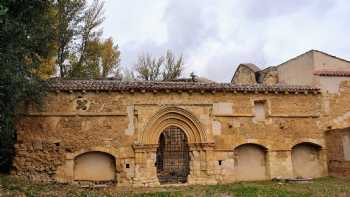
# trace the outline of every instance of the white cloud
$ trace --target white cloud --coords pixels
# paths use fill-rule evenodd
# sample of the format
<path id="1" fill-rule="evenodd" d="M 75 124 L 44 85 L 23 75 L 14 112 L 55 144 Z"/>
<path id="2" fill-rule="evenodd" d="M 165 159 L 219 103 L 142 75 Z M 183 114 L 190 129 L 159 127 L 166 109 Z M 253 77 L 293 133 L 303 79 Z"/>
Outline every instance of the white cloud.
<path id="1" fill-rule="evenodd" d="M 193 71 L 197 74 L 218 81 L 229 81 L 233 74 L 236 65 L 242 62 L 251 62 L 263 67 L 278 64 L 310 49 L 318 49 L 345 58 L 350 58 L 350 40 L 346 40 L 349 34 L 350 2 L 346 0 L 282 0 L 278 1 L 272 0 L 261 1 L 257 0 L 222 0 L 218 1 L 204 0 L 134 0 L 130 1 L 110 0 L 105 4 L 107 20 L 104 24 L 104 36 L 112 36 L 120 45 L 122 52 L 122 65 L 127 66 L 132 65 L 136 60 L 138 54 L 145 52 L 157 55 L 164 53 L 166 49 L 171 49 L 178 53 L 183 53 L 186 61 L 186 75 Z"/>

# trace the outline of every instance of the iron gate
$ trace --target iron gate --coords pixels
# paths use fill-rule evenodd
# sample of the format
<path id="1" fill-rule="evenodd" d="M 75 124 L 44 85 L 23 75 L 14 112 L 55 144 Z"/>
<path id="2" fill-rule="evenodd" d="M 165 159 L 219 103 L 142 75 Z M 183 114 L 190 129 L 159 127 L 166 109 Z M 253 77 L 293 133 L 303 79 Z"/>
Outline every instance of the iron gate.
<path id="1" fill-rule="evenodd" d="M 165 129 L 161 135 L 159 141 L 159 147 L 157 150 L 157 157 L 156 161 L 157 171 L 158 178 L 161 184 L 168 183 L 183 183 L 187 182 L 187 177 L 189 173 L 189 148 L 186 135 L 179 127 L 172 126 Z"/>

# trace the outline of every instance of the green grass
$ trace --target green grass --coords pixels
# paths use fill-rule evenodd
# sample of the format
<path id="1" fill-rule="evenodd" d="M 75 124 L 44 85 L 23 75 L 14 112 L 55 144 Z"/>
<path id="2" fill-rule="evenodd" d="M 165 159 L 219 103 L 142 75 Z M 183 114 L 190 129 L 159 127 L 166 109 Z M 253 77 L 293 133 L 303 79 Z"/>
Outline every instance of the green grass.
<path id="1" fill-rule="evenodd" d="M 38 196 L 59 197 L 63 196 L 70 197 L 117 197 L 121 196 L 132 197 L 198 197 L 206 196 L 211 197 L 291 197 L 350 197 L 350 179 L 344 179 L 328 177 L 315 180 L 310 183 L 302 184 L 295 184 L 269 181 L 255 182 L 246 182 L 227 184 L 223 184 L 203 186 L 186 186 L 151 188 L 122 188 L 114 187 L 99 189 L 92 189 L 94 188 L 85 189 L 75 186 L 50 183 L 44 183 L 32 182 L 22 179 L 9 176 L 0 175 L 0 196 L 24 196 L 33 197 Z"/>

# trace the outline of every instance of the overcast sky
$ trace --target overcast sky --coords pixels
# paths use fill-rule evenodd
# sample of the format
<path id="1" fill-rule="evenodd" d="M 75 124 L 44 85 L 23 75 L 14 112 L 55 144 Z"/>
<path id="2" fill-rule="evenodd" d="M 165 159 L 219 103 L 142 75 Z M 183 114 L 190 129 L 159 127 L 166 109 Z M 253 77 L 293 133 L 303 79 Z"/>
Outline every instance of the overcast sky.
<path id="1" fill-rule="evenodd" d="M 146 53 L 154 55 L 163 55 L 168 48 L 178 54 L 183 54 L 185 59 L 185 77 L 192 71 L 196 74 L 217 81 L 226 82 L 231 79 L 238 63 L 253 63 L 262 68 L 278 64 L 311 49 L 318 49 L 350 60 L 350 0 L 344 0 L 106 0 L 105 9 L 106 20 L 103 25 L 104 37 L 113 37 L 114 41 L 119 44 L 121 51 L 122 66 L 129 67 L 134 65 L 139 54 Z"/>

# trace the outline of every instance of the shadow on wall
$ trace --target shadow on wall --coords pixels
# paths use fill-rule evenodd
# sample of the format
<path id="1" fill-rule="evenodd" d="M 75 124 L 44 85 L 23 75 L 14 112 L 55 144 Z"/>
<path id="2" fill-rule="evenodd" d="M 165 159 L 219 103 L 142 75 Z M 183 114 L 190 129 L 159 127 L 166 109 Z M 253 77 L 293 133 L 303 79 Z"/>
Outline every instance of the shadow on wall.
<path id="1" fill-rule="evenodd" d="M 318 145 L 310 143 L 302 143 L 295 145 L 292 149 L 292 161 L 293 167 L 294 177 L 301 178 L 312 178 L 321 177 L 322 175 L 322 166 L 320 160 L 320 153 L 321 147 Z"/>
<path id="2" fill-rule="evenodd" d="M 266 160 L 266 153 L 267 149 L 265 147 L 255 144 L 244 144 L 239 146 L 234 149 L 235 161 L 235 169 L 236 175 L 238 180 L 265 180 L 268 178 L 267 175 L 266 165 L 267 161 Z"/>
<path id="3" fill-rule="evenodd" d="M 77 181 L 116 181 L 116 164 L 114 156 L 111 155 L 106 153 L 95 151 L 93 152 L 89 152 L 82 154 L 78 156 L 74 159 L 74 180 Z"/>

